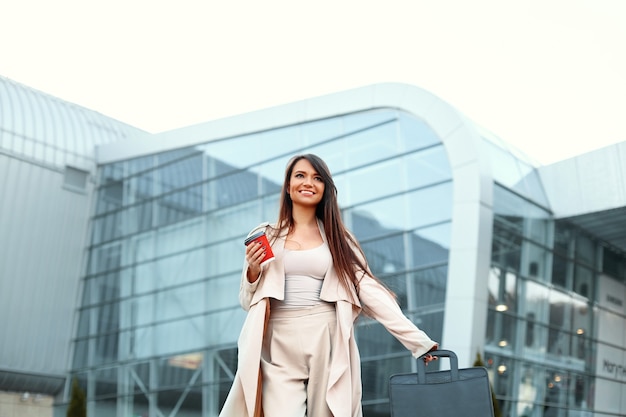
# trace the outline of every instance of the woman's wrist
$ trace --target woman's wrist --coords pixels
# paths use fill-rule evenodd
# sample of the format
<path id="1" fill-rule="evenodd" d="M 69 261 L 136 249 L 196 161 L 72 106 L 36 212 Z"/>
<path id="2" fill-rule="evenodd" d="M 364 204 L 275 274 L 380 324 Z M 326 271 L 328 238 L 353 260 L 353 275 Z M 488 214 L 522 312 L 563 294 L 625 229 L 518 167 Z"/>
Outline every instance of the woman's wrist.
<path id="1" fill-rule="evenodd" d="M 256 269 L 251 267 L 252 266 L 248 266 L 247 273 L 247 278 L 250 283 L 254 283 L 260 277 L 261 269 L 261 268 Z"/>

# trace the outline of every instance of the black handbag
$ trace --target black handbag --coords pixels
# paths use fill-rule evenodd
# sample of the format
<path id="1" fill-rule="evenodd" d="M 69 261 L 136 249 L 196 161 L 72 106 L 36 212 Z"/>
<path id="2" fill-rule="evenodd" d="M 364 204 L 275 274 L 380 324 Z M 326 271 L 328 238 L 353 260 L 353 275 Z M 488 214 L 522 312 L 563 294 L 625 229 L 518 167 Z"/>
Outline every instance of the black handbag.
<path id="1" fill-rule="evenodd" d="M 417 373 L 398 374 L 390 376 L 389 383 L 389 392 L 391 417 L 493 417 L 494 415 L 490 383 L 488 377 L 487 370 L 483 367 L 477 367 L 458 369 L 458 359 L 454 352 L 447 350 L 436 350 L 428 353 L 439 358 L 448 357 L 450 362 L 450 369 L 446 370 L 426 372 L 426 368 L 422 358 L 417 359 Z"/>

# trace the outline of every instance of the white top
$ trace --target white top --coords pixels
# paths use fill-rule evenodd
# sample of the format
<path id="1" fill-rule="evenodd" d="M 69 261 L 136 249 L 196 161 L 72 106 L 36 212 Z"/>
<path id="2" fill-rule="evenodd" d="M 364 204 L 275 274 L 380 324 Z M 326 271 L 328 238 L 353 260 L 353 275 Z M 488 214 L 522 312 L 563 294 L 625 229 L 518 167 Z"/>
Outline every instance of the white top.
<path id="1" fill-rule="evenodd" d="M 332 258 L 326 242 L 315 248 L 306 250 L 291 250 L 285 249 L 283 257 L 285 276 L 285 296 L 284 301 L 272 299 L 271 309 L 292 309 L 315 306 L 321 303 L 320 294 L 324 277 L 331 265 Z"/>

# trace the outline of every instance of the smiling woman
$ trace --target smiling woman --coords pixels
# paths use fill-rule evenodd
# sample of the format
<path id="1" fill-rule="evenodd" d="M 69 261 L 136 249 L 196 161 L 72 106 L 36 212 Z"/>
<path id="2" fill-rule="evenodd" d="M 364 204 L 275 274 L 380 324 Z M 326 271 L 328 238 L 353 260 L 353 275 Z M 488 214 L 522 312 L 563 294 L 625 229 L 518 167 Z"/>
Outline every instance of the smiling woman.
<path id="1" fill-rule="evenodd" d="M 264 230 L 269 237 L 275 261 L 263 264 L 266 250 L 262 244 L 247 245 L 239 297 L 241 305 L 248 313 L 239 340 L 239 364 L 231 390 L 221 412 L 222 417 L 261 416 L 312 417 L 361 416 L 361 379 L 358 348 L 354 336 L 354 323 L 361 312 L 377 320 L 417 358 L 423 355 L 426 363 L 436 358 L 427 353 L 438 348 L 438 343 L 432 340 L 403 314 L 393 294 L 371 271 L 359 243 L 343 224 L 337 200 L 337 189 L 326 163 L 314 154 L 294 156 L 288 163 L 282 188 L 278 222 L 274 225 L 264 224 L 252 230 L 250 234 Z"/>

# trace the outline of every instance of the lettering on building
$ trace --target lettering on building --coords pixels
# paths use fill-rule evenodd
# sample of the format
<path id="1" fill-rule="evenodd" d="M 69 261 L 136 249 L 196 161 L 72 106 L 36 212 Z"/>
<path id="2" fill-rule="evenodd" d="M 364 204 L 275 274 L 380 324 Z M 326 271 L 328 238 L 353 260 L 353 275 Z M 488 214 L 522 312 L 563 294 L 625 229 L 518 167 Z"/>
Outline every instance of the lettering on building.
<path id="1" fill-rule="evenodd" d="M 608 294 L 607 293 L 606 300 L 606 301 L 617 306 L 622 307 L 623 305 L 623 301 L 620 299 L 612 295 Z"/>
<path id="2" fill-rule="evenodd" d="M 616 378 L 626 379 L 626 366 L 615 363 L 605 359 L 603 361 L 603 370 L 609 373 Z"/>

